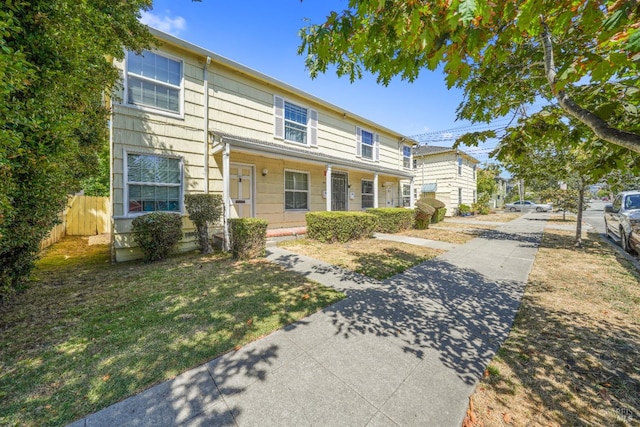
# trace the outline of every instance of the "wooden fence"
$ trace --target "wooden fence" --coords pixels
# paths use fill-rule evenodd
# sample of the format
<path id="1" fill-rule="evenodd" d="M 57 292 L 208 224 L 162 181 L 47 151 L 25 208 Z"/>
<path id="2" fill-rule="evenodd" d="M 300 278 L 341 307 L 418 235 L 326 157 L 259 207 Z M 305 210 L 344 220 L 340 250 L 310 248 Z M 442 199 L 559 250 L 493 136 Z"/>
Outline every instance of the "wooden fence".
<path id="1" fill-rule="evenodd" d="M 80 235 L 85 236 L 109 233 L 110 215 L 110 205 L 108 197 L 81 196 L 74 196 L 70 198 L 68 206 L 60 215 L 61 223 L 54 227 L 51 231 L 49 236 L 41 242 L 41 250 L 55 243 L 66 235 Z"/>

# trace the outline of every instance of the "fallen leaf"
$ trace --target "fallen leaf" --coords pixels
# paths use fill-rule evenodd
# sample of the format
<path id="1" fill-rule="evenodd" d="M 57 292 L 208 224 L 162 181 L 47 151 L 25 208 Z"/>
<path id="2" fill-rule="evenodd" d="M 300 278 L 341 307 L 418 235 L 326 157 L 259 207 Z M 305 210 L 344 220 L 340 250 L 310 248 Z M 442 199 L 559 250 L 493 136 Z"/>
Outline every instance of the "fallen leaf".
<path id="1" fill-rule="evenodd" d="M 489 377 L 490 374 L 487 368 L 484 372 L 484 377 L 486 377 L 484 378 Z"/>
<path id="2" fill-rule="evenodd" d="M 511 423 L 511 418 L 510 414 L 506 413 L 505 414 L 504 412 L 503 417 L 504 422 L 508 424 Z"/>
<path id="3" fill-rule="evenodd" d="M 253 319 L 251 318 L 249 318 L 247 322 L 247 325 L 251 325 L 253 323 Z"/>
<path id="4" fill-rule="evenodd" d="M 302 297 L 302 299 L 305 299 L 306 300 L 310 298 L 308 294 L 304 294 Z"/>
<path id="5" fill-rule="evenodd" d="M 110 374 L 107 374 L 103 376 L 102 379 L 104 381 L 108 381 L 110 378 Z"/>

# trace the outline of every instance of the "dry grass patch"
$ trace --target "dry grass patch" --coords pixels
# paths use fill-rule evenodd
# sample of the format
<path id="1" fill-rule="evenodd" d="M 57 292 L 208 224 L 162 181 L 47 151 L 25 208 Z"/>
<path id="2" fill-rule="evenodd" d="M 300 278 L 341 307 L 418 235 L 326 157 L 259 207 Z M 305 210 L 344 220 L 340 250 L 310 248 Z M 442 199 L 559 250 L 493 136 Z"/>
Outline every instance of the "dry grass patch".
<path id="1" fill-rule="evenodd" d="M 352 241 L 345 243 L 323 243 L 310 239 L 300 239 L 280 242 L 279 245 L 293 252 L 320 260 L 379 280 L 383 280 L 400 273 L 409 268 L 433 258 L 444 252 L 439 250 L 401 243 L 374 239 L 367 239 Z"/>
<path id="2" fill-rule="evenodd" d="M 456 219 L 461 220 L 465 220 L 471 222 L 477 221 L 478 222 L 509 222 L 519 217 L 523 214 L 519 212 L 511 212 L 497 211 L 486 215 L 477 215 L 465 217 L 455 217 Z M 447 218 L 445 218 L 446 223 Z"/>
<path id="3" fill-rule="evenodd" d="M 63 425 L 103 408 L 289 324 L 341 299 L 343 295 L 266 261 L 235 262 L 225 255 L 204 256 L 193 253 L 175 257 L 154 264 L 132 263 L 110 264 L 108 245 L 87 245 L 87 239 L 69 237 L 47 250 L 37 269 L 39 280 L 0 308 L 0 425 L 23 426 Z M 277 353 L 263 357 L 277 357 Z"/>
<path id="4" fill-rule="evenodd" d="M 584 249 L 575 249 L 572 232 L 548 229 L 545 232 L 522 303 L 510 335 L 490 365 L 471 400 L 474 413 L 466 425 L 564 426 L 569 425 L 638 425 L 640 415 L 640 277 L 631 264 L 615 252 L 595 234 L 584 237 Z"/>
<path id="5" fill-rule="evenodd" d="M 473 229 L 466 227 L 454 230 L 452 230 L 445 228 L 438 228 L 431 224 L 429 229 L 421 230 L 412 229 L 398 233 L 396 234 L 407 236 L 420 238 L 429 240 L 440 241 L 457 244 L 463 244 L 474 238 L 479 236 L 483 230 L 477 229 Z"/>

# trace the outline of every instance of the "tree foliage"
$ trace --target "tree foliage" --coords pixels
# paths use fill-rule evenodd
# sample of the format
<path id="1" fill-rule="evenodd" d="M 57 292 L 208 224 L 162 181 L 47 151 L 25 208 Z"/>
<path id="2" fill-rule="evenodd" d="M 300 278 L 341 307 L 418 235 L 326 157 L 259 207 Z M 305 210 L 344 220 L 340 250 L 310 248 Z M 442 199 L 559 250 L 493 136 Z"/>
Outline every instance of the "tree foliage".
<path id="1" fill-rule="evenodd" d="M 378 81 L 386 85 L 395 75 L 412 82 L 425 69 L 443 69 L 448 87 L 462 87 L 465 98 L 458 110 L 458 118 L 486 122 L 509 114 L 541 98 L 558 103 L 567 117 L 573 117 L 585 125 L 600 139 L 640 153 L 640 93 L 638 69 L 640 61 L 640 5 L 637 0 L 524 0 L 516 2 L 509 0 L 482 1 L 466 0 L 427 2 L 404 0 L 350 0 L 347 9 L 329 14 L 324 23 L 310 25 L 300 30 L 301 44 L 298 52 L 306 55 L 306 64 L 312 76 L 325 72 L 334 64 L 338 75 L 348 75 L 352 80 L 362 77 L 364 70 L 377 75 Z M 490 131 L 470 136 L 469 140 L 485 139 L 496 135 Z"/>
<path id="2" fill-rule="evenodd" d="M 124 56 L 123 47 L 138 50 L 150 44 L 151 37 L 146 28 L 138 21 L 140 10 L 150 8 L 151 0 L 112 1 L 108 0 L 88 0 L 80 2 L 72 0 L 6 0 L 0 8 L 0 127 L 0 296 L 9 292 L 22 283 L 31 270 L 42 239 L 56 222 L 59 211 L 65 207 L 67 193 L 80 189 L 80 182 L 97 167 L 98 149 L 107 137 L 108 111 L 103 96 L 117 81 L 118 75 L 109 58 Z"/>

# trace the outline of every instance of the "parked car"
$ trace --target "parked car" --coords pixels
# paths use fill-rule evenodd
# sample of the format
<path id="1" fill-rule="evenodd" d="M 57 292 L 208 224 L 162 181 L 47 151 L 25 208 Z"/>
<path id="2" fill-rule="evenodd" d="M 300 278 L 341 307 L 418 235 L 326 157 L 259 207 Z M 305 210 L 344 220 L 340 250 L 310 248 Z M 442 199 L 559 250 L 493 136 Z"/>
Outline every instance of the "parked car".
<path id="1" fill-rule="evenodd" d="M 621 246 L 625 251 L 630 252 L 634 251 L 639 252 L 640 246 L 640 191 L 627 191 L 619 194 L 615 197 L 612 203 L 605 205 L 604 212 L 605 229 L 607 236 L 619 242 Z"/>
<path id="2" fill-rule="evenodd" d="M 513 212 L 518 211 L 531 211 L 535 210 L 537 212 L 547 212 L 552 210 L 552 204 L 544 204 L 542 203 L 538 204 L 532 201 L 528 200 L 521 200 L 523 201 L 518 201 L 511 203 L 505 204 L 505 209 Z"/>

